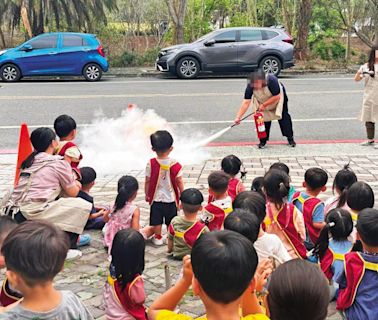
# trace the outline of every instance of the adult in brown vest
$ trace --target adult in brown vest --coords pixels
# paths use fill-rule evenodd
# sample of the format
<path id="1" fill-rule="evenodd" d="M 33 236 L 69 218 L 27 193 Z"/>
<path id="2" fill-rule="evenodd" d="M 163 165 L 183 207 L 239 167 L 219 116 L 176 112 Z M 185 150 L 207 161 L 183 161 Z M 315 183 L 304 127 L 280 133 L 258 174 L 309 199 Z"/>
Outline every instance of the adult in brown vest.
<path id="1" fill-rule="evenodd" d="M 260 149 L 264 148 L 269 138 L 271 123 L 272 120 L 278 120 L 281 130 L 283 136 L 287 137 L 289 146 L 294 147 L 296 146 L 293 136 L 293 132 L 291 116 L 288 112 L 288 98 L 284 87 L 275 76 L 270 74 L 266 75 L 262 70 L 257 70 L 251 74 L 249 83 L 245 91 L 244 99 L 235 119 L 235 124 L 239 124 L 240 120 L 252 104 L 253 112 L 258 111 L 263 112 L 267 137 L 263 139 L 260 139 L 258 146 Z"/>

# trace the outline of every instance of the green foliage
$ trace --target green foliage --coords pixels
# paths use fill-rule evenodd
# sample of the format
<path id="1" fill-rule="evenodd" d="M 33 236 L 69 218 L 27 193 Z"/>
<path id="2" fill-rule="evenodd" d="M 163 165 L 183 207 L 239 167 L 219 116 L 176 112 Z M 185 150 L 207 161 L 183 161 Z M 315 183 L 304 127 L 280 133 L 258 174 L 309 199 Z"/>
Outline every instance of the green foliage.
<path id="1" fill-rule="evenodd" d="M 338 41 L 336 40 L 328 41 L 324 40 L 320 40 L 315 43 L 313 47 L 312 54 L 313 52 L 314 57 L 319 57 L 323 60 L 327 61 L 334 60 L 340 61 L 344 59 L 345 57 L 345 52 L 346 50 L 344 45 Z"/>
<path id="2" fill-rule="evenodd" d="M 134 52 L 129 51 L 125 51 L 119 56 L 114 56 L 109 57 L 110 63 L 112 67 L 128 67 L 145 66 L 149 66 L 153 65 L 160 49 L 161 48 L 151 48 L 153 49 L 148 49 L 144 52 L 139 54 Z"/>

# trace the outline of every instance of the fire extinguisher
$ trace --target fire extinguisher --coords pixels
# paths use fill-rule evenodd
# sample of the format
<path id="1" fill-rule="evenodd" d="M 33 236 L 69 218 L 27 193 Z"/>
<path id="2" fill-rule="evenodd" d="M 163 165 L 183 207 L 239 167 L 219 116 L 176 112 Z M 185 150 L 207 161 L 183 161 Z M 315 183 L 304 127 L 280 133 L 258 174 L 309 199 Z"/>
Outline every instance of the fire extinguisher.
<path id="1" fill-rule="evenodd" d="M 256 112 L 254 115 L 255 124 L 257 133 L 258 139 L 265 139 L 267 136 L 264 120 L 263 113 L 259 112 L 261 111 L 256 111 Z"/>

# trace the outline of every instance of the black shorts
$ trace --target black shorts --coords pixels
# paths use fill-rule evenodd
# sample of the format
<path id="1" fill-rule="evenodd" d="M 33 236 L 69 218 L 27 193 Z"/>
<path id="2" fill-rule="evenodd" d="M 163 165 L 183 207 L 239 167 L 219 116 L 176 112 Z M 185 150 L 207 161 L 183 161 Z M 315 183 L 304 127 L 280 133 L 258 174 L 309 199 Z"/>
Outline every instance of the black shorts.
<path id="1" fill-rule="evenodd" d="M 171 222 L 172 219 L 176 216 L 177 216 L 177 207 L 175 202 L 169 203 L 157 202 L 153 202 L 150 209 L 150 225 L 152 226 L 156 226 L 161 225 L 164 223 L 168 226 Z"/>

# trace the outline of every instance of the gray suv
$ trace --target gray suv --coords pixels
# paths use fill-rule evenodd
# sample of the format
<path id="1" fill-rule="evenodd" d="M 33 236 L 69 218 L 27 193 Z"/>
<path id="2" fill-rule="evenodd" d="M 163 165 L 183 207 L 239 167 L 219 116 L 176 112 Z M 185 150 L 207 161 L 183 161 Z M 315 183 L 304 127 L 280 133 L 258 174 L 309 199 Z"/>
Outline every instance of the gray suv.
<path id="1" fill-rule="evenodd" d="M 294 66 L 293 50 L 294 52 L 293 41 L 290 35 L 286 33 L 284 29 L 274 28 L 262 28 L 240 27 L 238 28 L 227 28 L 214 31 L 202 37 L 193 43 L 177 45 L 165 48 L 160 51 L 156 63 L 156 68 L 162 72 L 169 72 L 185 79 L 192 79 L 197 77 L 201 71 L 222 72 L 248 72 L 260 67 L 267 73 L 278 75 L 282 69 L 289 68 Z"/>

